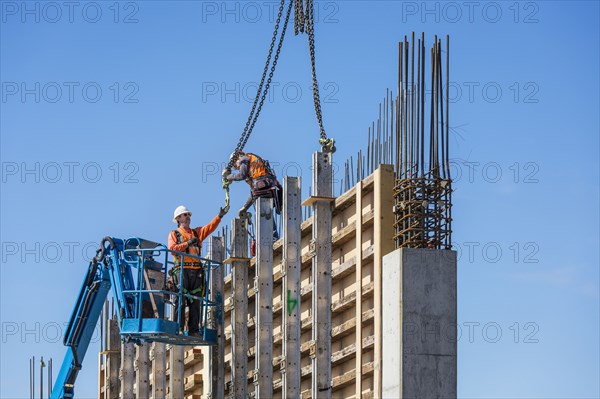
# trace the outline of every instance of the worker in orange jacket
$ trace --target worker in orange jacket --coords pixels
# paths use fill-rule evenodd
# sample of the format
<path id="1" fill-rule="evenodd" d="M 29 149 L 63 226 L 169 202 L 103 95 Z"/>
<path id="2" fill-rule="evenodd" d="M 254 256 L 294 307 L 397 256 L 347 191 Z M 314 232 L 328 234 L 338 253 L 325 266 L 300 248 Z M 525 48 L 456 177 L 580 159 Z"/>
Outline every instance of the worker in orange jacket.
<path id="1" fill-rule="evenodd" d="M 238 212 L 238 216 L 242 217 L 243 215 L 258 197 L 274 198 L 274 205 L 277 215 L 281 213 L 283 190 L 281 185 L 277 179 L 275 174 L 268 162 L 257 155 L 250 153 L 238 152 L 237 159 L 234 165 L 238 172 L 233 174 L 228 168 L 223 170 L 222 176 L 225 181 L 229 182 L 245 180 L 250 185 L 251 192 L 245 204 Z M 235 152 L 231 155 L 230 159 L 237 157 Z"/>
<path id="2" fill-rule="evenodd" d="M 236 181 L 240 181 L 244 180 L 249 184 L 251 191 L 249 197 L 244 205 L 237 213 L 241 219 L 257 198 L 273 198 L 273 203 L 276 213 L 280 215 L 283 198 L 283 189 L 276 177 L 268 162 L 256 154 L 240 152 L 231 154 L 230 159 L 237 158 L 234 164 L 237 173 L 231 173 L 231 169 L 225 168 L 222 173 L 222 177 L 226 184 Z M 273 239 L 277 240 L 279 237 L 276 224 L 273 222 Z"/>
<path id="3" fill-rule="evenodd" d="M 174 210 L 173 222 L 177 224 L 178 228 L 170 232 L 168 239 L 168 249 L 196 256 L 201 257 L 202 241 L 216 229 L 227 212 L 228 208 L 220 208 L 219 214 L 208 224 L 202 227 L 190 228 L 192 212 L 182 205 Z M 206 278 L 202 263 L 198 258 L 174 255 L 174 261 L 175 265 L 171 271 L 171 281 L 179 292 L 181 281 L 183 284 L 183 293 L 200 297 L 204 297 L 206 286 Z M 187 304 L 189 308 L 188 319 L 188 336 L 199 336 L 200 301 L 183 297 L 182 302 L 182 310 Z M 185 317 L 183 313 L 180 322 L 180 329 L 183 333 L 185 323 Z M 178 316 L 178 303 L 175 305 L 175 321 Z"/>

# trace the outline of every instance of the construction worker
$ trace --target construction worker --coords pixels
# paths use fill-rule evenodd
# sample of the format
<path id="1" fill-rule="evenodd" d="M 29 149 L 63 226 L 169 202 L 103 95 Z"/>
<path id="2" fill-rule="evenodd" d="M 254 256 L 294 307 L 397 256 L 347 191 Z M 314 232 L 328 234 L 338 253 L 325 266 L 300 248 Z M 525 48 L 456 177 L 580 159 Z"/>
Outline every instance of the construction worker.
<path id="1" fill-rule="evenodd" d="M 240 181 L 245 180 L 250 186 L 251 192 L 245 204 L 238 212 L 238 216 L 242 217 L 257 198 L 274 198 L 274 206 L 277 214 L 281 213 L 283 190 L 274 172 L 270 167 L 269 162 L 254 154 L 241 152 L 237 153 L 235 152 L 230 156 L 230 160 L 237 157 L 234 167 L 239 172 L 233 173 L 227 168 L 223 169 L 222 177 L 227 182 Z"/>
<path id="2" fill-rule="evenodd" d="M 190 228 L 192 212 L 182 204 L 174 210 L 173 221 L 179 227 L 170 233 L 168 239 L 168 248 L 173 251 L 182 252 L 199 257 L 201 255 L 202 241 L 216 229 L 227 212 L 229 207 L 220 208 L 218 215 L 208 224 L 202 227 Z M 205 272 L 199 259 L 191 257 L 174 256 L 175 265 L 170 272 L 171 286 L 179 291 L 181 282 L 183 282 L 183 293 L 200 297 L 204 296 L 206 285 Z M 182 308 L 189 307 L 188 320 L 188 336 L 199 336 L 200 301 L 184 297 L 181 302 Z M 180 329 L 182 333 L 185 325 L 185 317 L 183 313 L 180 322 Z M 178 303 L 175 305 L 175 321 L 178 316 Z"/>

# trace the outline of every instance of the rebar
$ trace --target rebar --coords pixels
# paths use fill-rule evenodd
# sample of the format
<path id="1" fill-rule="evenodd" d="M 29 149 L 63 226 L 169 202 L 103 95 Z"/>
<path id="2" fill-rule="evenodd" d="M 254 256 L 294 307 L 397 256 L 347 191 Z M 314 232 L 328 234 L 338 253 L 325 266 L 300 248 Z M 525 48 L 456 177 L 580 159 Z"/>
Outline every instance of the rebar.
<path id="1" fill-rule="evenodd" d="M 430 70 L 429 75 L 431 91 L 429 110 L 425 108 L 425 92 L 426 66 L 424 33 L 417 43 L 417 59 L 415 60 L 414 33 L 410 44 L 406 39 L 399 45 L 400 53 L 399 77 L 405 81 L 399 81 L 398 103 L 397 108 L 405 112 L 398 114 L 396 137 L 403 142 L 403 149 L 396 155 L 397 163 L 402 166 L 399 170 L 394 191 L 395 201 L 395 247 L 447 249 L 451 249 L 451 200 L 452 184 L 449 167 L 449 101 L 448 97 L 449 73 L 449 39 L 447 35 L 445 66 L 442 62 L 441 40 L 436 35 L 430 51 Z M 425 138 L 425 113 L 429 111 L 429 136 Z M 414 71 L 415 61 L 417 65 L 416 82 Z M 444 86 L 444 66 L 446 82 Z M 428 157 L 425 151 L 428 146 Z M 408 75 L 410 65 L 410 78 Z"/>
<path id="2" fill-rule="evenodd" d="M 417 40 L 413 32 L 410 42 L 407 36 L 398 45 L 398 83 L 396 96 L 388 89 L 378 108 L 378 118 L 367 127 L 366 155 L 359 149 L 355 169 L 353 156 L 349 157 L 344 166 L 343 175 L 340 181 L 340 194 L 352 188 L 354 184 L 372 173 L 383 163 L 391 163 L 396 176 L 394 192 L 395 238 L 396 247 L 451 249 L 451 202 L 452 185 L 449 162 L 449 36 L 446 36 L 445 59 L 443 64 L 441 39 L 436 36 L 430 50 L 430 58 L 426 59 L 425 36 L 423 32 Z"/>

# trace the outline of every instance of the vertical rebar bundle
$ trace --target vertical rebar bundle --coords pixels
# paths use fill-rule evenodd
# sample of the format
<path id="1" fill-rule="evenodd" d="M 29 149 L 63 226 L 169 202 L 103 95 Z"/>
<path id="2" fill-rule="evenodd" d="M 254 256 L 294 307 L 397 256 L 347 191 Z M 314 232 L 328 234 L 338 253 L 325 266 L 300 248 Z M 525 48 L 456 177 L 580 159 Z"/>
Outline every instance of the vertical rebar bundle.
<path id="1" fill-rule="evenodd" d="M 396 247 L 447 249 L 451 249 L 451 182 L 448 151 L 449 127 L 448 97 L 449 59 L 449 37 L 446 38 L 445 83 L 441 40 L 436 37 L 430 52 L 430 71 L 426 72 L 426 59 L 424 35 L 415 43 L 414 32 L 410 41 L 405 37 L 403 42 L 399 43 L 399 71 L 396 130 L 396 184 L 394 189 L 396 222 L 394 223 Z M 429 85 L 430 98 L 428 111 L 425 106 L 426 77 L 430 78 Z M 415 80 L 415 60 L 417 68 Z M 425 126 L 428 118 L 429 125 Z"/>
<path id="2" fill-rule="evenodd" d="M 356 163 L 352 155 L 344 164 L 343 174 L 340 180 L 340 195 L 371 174 L 382 164 L 394 164 L 396 177 L 395 194 L 395 239 L 396 247 L 451 249 L 451 198 L 452 188 L 449 163 L 449 36 L 446 41 L 444 65 L 442 61 L 442 42 L 436 36 L 427 62 L 424 33 L 416 42 L 414 32 L 410 41 L 405 36 L 404 41 L 399 43 L 398 66 L 398 89 L 396 97 L 389 89 L 379 107 L 379 118 L 368 127 L 368 139 L 366 153 L 361 150 L 356 155 Z"/>

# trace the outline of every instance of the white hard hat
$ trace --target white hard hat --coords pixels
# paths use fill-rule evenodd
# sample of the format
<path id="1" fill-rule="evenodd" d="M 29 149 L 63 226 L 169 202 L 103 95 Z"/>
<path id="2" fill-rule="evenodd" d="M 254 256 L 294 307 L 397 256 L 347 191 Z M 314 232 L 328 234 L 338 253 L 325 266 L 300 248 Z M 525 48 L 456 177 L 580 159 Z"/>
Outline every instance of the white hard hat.
<path id="1" fill-rule="evenodd" d="M 185 213 L 190 213 L 190 217 L 192 215 L 191 211 L 186 207 L 182 205 L 181 205 L 177 207 L 174 212 L 173 221 L 175 223 L 177 223 L 177 217 Z"/>

